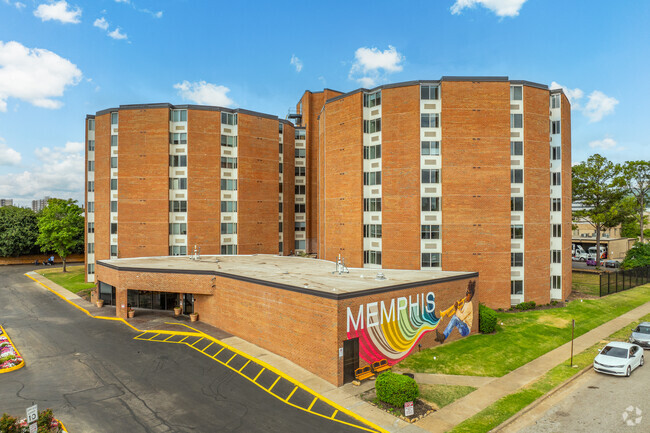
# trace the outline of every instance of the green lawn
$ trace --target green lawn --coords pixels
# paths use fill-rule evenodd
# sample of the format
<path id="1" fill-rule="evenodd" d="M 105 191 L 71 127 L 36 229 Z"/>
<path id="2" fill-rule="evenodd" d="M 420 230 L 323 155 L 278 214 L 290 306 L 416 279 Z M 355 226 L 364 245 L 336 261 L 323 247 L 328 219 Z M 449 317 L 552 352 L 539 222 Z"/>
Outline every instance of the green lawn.
<path id="1" fill-rule="evenodd" d="M 413 354 L 399 364 L 399 369 L 414 372 L 485 376 L 502 376 L 559 346 L 569 341 L 571 337 L 571 320 L 576 319 L 575 337 L 577 337 L 602 324 L 650 300 L 650 284 L 601 298 L 570 302 L 566 307 L 546 310 L 528 311 L 513 313 L 497 312 L 497 330 L 495 334 L 475 335 Z"/>
<path id="2" fill-rule="evenodd" d="M 585 273 L 573 272 L 572 275 L 572 291 L 590 295 L 599 296 L 600 284 L 600 278 L 598 274 L 589 274 Z"/>
<path id="3" fill-rule="evenodd" d="M 456 400 L 476 390 L 476 388 L 469 386 L 443 385 L 430 385 L 422 384 L 419 385 L 420 393 L 420 398 L 436 404 L 440 408 L 441 408 L 452 403 Z"/>
<path id="4" fill-rule="evenodd" d="M 95 283 L 86 283 L 85 280 L 84 270 L 85 270 L 84 266 L 67 266 L 67 272 L 63 273 L 61 268 L 50 268 L 38 270 L 36 272 L 74 293 L 77 293 L 83 290 L 87 290 L 95 287 Z"/>

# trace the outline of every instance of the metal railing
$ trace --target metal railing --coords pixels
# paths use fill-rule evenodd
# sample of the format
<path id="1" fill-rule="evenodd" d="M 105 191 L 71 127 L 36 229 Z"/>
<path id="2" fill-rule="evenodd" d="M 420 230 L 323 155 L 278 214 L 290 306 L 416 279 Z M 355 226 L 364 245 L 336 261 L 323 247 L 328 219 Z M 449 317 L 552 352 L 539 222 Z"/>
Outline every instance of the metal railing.
<path id="1" fill-rule="evenodd" d="M 600 274 L 600 297 L 604 296 L 633 288 L 650 282 L 650 266 L 644 266 L 626 270 L 622 270 L 614 272 L 606 272 Z"/>

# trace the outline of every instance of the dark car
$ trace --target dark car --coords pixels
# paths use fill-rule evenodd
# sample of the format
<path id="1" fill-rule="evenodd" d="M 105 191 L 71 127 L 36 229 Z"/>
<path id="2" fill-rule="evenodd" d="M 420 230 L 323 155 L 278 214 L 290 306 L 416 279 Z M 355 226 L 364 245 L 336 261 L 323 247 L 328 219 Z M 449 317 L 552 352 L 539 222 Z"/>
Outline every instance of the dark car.
<path id="1" fill-rule="evenodd" d="M 614 268 L 620 267 L 620 263 L 618 261 L 614 260 L 606 260 L 605 263 L 605 267 L 609 267 Z"/>

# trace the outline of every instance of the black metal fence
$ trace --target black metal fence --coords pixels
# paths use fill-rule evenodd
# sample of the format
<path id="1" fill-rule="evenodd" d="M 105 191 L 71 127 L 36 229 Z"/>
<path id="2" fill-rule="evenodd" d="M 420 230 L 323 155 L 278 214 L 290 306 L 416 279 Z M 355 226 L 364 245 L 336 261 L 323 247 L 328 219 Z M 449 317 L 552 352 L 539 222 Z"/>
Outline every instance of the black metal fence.
<path id="1" fill-rule="evenodd" d="M 622 270 L 614 272 L 605 272 L 600 274 L 600 297 L 604 296 L 633 288 L 650 282 L 650 266 L 644 266 L 626 270 Z"/>

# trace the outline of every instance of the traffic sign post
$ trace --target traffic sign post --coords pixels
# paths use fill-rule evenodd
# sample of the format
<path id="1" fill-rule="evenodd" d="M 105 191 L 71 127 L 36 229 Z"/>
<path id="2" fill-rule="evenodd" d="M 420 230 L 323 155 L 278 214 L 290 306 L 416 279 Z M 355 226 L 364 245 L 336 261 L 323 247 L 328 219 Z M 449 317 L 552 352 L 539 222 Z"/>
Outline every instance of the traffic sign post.
<path id="1" fill-rule="evenodd" d="M 412 416 L 414 413 L 414 409 L 413 402 L 406 402 L 404 406 L 405 412 L 405 416 Z"/>
<path id="2" fill-rule="evenodd" d="M 37 433 L 38 427 L 37 420 L 38 422 L 38 408 L 37 404 L 27 408 L 26 412 L 27 416 L 27 422 L 29 425 L 29 433 Z"/>

